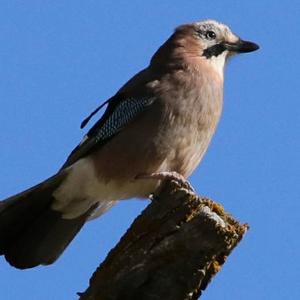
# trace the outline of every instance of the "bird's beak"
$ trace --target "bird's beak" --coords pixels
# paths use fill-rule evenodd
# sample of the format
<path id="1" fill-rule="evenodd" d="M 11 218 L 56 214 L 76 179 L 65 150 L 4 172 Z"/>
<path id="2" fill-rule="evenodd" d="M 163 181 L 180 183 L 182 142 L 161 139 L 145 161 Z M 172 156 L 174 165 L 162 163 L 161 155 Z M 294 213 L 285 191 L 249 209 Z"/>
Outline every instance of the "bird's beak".
<path id="1" fill-rule="evenodd" d="M 259 46 L 256 44 L 252 42 L 239 39 L 238 41 L 234 43 L 226 42 L 223 43 L 224 47 L 229 51 L 239 53 L 244 53 L 251 52 L 255 51 L 259 49 Z"/>

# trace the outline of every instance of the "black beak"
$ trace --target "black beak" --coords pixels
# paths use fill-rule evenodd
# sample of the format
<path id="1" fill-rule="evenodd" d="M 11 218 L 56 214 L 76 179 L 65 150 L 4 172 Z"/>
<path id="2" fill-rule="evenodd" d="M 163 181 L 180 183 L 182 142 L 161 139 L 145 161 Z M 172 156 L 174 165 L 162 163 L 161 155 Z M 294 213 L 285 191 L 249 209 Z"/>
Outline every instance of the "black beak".
<path id="1" fill-rule="evenodd" d="M 229 43 L 227 42 L 223 43 L 224 46 L 226 50 L 239 53 L 244 53 L 251 52 L 255 51 L 259 49 L 259 46 L 256 44 L 252 42 L 248 41 L 244 41 L 240 39 L 235 43 Z"/>

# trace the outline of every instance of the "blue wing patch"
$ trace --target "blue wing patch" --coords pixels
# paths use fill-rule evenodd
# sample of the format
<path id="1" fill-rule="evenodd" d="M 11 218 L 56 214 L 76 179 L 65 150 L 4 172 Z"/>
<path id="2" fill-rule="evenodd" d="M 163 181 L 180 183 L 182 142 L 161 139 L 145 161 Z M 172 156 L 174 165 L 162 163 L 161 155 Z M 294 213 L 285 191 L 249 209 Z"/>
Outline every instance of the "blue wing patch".
<path id="1" fill-rule="evenodd" d="M 96 142 L 107 139 L 111 137 L 118 132 L 132 120 L 149 105 L 153 102 L 153 98 L 141 98 L 137 99 L 133 98 L 129 98 L 119 103 L 111 114 L 106 120 L 100 128 L 96 131 L 95 138 Z"/>
<path id="2" fill-rule="evenodd" d="M 99 111 L 107 102 L 108 104 L 107 109 L 103 115 L 89 131 L 78 146 L 73 150 L 62 168 L 68 167 L 79 159 L 91 153 L 95 147 L 100 147 L 121 130 L 149 106 L 154 102 L 155 98 L 150 96 L 137 98 L 131 97 L 123 97 L 123 95 L 118 94 L 105 102 L 105 103 L 101 105 L 87 118 L 82 122 L 81 127 L 84 127 L 93 115 Z"/>

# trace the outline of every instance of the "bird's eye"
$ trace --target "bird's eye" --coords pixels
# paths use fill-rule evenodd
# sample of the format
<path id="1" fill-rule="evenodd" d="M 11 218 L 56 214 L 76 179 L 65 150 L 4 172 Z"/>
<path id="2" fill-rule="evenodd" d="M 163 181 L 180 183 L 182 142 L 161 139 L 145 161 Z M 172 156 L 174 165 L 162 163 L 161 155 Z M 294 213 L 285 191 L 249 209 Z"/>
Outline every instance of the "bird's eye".
<path id="1" fill-rule="evenodd" d="M 207 31 L 205 34 L 206 39 L 211 40 L 215 39 L 216 37 L 216 33 L 213 31 Z"/>

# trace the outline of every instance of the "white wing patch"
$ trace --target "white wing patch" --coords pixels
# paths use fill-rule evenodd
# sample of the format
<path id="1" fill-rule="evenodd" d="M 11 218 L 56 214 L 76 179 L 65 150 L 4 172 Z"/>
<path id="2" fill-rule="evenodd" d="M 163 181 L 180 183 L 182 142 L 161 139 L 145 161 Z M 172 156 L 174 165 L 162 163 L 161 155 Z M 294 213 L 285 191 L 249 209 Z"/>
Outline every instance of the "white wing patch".
<path id="1" fill-rule="evenodd" d="M 71 166 L 68 171 L 69 173 L 67 177 L 61 185 L 54 191 L 53 196 L 55 199 L 52 204 L 52 209 L 61 212 L 64 219 L 73 219 L 83 214 L 93 205 L 98 202 L 99 206 L 91 216 L 90 220 L 102 214 L 115 204 L 119 200 L 133 198 L 133 197 L 146 198 L 156 189 L 158 182 L 149 179 L 143 180 L 128 180 L 110 181 L 106 182 L 97 176 L 93 161 L 88 158 L 83 158 Z"/>

